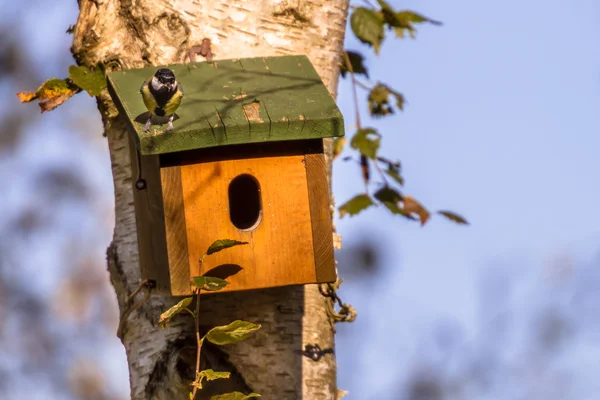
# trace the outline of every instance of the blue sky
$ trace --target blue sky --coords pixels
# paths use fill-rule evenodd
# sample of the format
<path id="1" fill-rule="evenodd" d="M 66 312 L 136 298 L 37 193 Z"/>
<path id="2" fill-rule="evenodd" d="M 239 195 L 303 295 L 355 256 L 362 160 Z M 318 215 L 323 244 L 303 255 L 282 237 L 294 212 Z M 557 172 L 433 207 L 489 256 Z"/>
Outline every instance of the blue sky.
<path id="1" fill-rule="evenodd" d="M 421 352 L 435 360 L 430 344 L 442 324 L 469 343 L 479 344 L 493 322 L 506 311 L 525 322 L 536 305 L 552 300 L 557 291 L 546 287 L 544 271 L 557 258 L 573 259 L 577 266 L 592 262 L 600 241 L 600 191 L 598 187 L 600 110 L 600 3 L 590 0 L 566 2 L 540 0 L 492 2 L 389 1 L 395 7 L 412 9 L 445 23 L 442 27 L 421 26 L 416 40 L 387 39 L 378 58 L 349 36 L 346 47 L 368 55 L 371 79 L 382 81 L 405 94 L 408 102 L 402 114 L 370 122 L 363 103 L 363 126 L 375 125 L 383 134 L 383 154 L 402 161 L 407 192 L 432 209 L 449 209 L 465 215 L 472 224 L 468 227 L 457 226 L 437 216 L 423 228 L 376 208 L 357 216 L 336 221 L 347 248 L 368 238 L 381 244 L 381 272 L 370 280 L 349 275 L 341 291 L 342 298 L 356 307 L 360 315 L 354 324 L 338 325 L 339 386 L 350 391 L 349 399 L 398 399 L 396 391 Z M 15 212 L 25 199 L 36 199 L 29 184 L 36 171 L 68 160 L 80 166 L 93 189 L 93 204 L 75 208 L 65 205 L 54 216 L 64 231 L 81 230 L 91 253 L 102 261 L 110 236 L 112 184 L 107 153 L 94 101 L 82 94 L 53 113 L 32 117 L 36 120 L 18 151 L 1 161 L 3 183 L 8 186 L 4 207 Z M 7 8 L 5 18 L 23 18 L 20 34 L 28 39 L 26 49 L 49 76 L 63 76 L 71 60 L 69 50 L 71 37 L 63 33 L 78 15 L 74 2 L 67 8 L 56 2 L 37 2 L 30 12 L 20 13 Z M 93 354 L 107 373 L 115 393 L 128 393 L 124 353 L 109 328 L 104 346 L 94 353 L 84 341 L 72 348 Z M 335 161 L 333 189 L 338 205 L 364 189 L 356 165 Z M 62 239 L 37 238 L 36 252 L 23 264 L 23 271 L 34 271 L 41 261 L 53 260 L 58 266 L 62 256 L 55 251 Z M 598 365 L 598 358 L 581 339 L 561 365 Z M 350 88 L 347 81 L 341 84 L 338 99 L 350 134 L 354 124 Z M 590 379 L 582 378 L 570 398 L 585 399 L 595 393 Z M 61 276 L 44 269 L 36 283 L 42 289 L 55 285 Z M 36 81 L 28 88 L 0 87 L 1 98 L 15 100 L 13 91 L 35 89 Z M 83 115 L 80 125 L 63 127 L 66 115 Z M 523 341 L 508 342 L 506 358 L 521 349 Z M 503 392 L 491 390 L 484 399 L 515 398 Z M 10 170 L 29 167 L 18 179 Z M 468 351 L 457 350 L 456 359 L 462 359 Z M 489 274 L 496 278 L 486 285 L 482 283 Z M 344 265 L 339 265 L 340 275 L 345 276 Z"/>

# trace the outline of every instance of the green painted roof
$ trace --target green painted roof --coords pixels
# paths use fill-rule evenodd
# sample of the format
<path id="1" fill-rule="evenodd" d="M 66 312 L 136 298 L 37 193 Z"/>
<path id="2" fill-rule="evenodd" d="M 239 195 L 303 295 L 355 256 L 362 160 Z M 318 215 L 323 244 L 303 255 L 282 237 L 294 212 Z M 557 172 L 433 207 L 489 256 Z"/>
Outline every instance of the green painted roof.
<path id="1" fill-rule="evenodd" d="M 153 67 L 112 72 L 108 74 L 108 84 L 111 95 L 122 113 L 126 114 L 127 119 L 137 137 L 141 154 L 159 154 L 225 145 L 277 141 L 284 141 L 344 136 L 343 118 L 334 101 L 306 56 L 282 56 L 278 57 L 242 59 L 172 65 L 166 66 L 173 71 L 184 89 L 184 98 L 176 113 L 179 118 L 174 121 L 174 130 L 166 134 L 166 125 L 153 125 L 149 133 L 143 133 L 145 120 L 141 116 L 147 112 L 139 92 L 143 81 L 154 74 L 158 67 Z"/>

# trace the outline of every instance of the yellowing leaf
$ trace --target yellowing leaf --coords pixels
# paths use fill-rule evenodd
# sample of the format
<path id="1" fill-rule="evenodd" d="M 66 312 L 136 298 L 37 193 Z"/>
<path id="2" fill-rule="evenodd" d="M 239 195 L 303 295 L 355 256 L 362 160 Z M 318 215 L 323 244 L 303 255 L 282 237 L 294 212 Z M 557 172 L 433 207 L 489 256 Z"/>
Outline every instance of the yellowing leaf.
<path id="1" fill-rule="evenodd" d="M 348 394 L 350 392 L 340 389 L 338 389 L 337 394 L 336 400 L 340 400 Z"/>
<path id="2" fill-rule="evenodd" d="M 438 211 L 437 213 L 456 223 L 461 224 L 469 225 L 469 223 L 465 218 L 458 214 L 450 211 Z"/>
<path id="3" fill-rule="evenodd" d="M 225 287 L 229 283 L 227 281 L 219 278 L 207 276 L 196 276 L 191 278 L 190 284 L 202 290 L 211 291 L 216 291 L 220 290 Z"/>
<path id="4" fill-rule="evenodd" d="M 65 79 L 51 78 L 43 83 L 35 92 L 20 92 L 16 94 L 21 102 L 29 102 L 37 99 L 41 102 L 39 104 L 42 112 L 50 111 L 62 104 L 71 97 L 78 92 L 78 89 L 71 84 Z"/>
<path id="5" fill-rule="evenodd" d="M 71 65 L 69 68 L 69 77 L 74 84 L 87 92 L 91 97 L 98 96 L 107 85 L 106 79 L 102 64 L 100 63 L 95 67 L 89 68 L 91 67 Z"/>
<path id="6" fill-rule="evenodd" d="M 59 106 L 65 102 L 77 92 L 70 92 L 72 93 L 67 93 L 44 101 L 40 101 L 39 105 L 42 113 L 45 112 L 51 111 Z"/>
<path id="7" fill-rule="evenodd" d="M 370 9 L 362 7 L 356 7 L 352 13 L 350 21 L 351 29 L 359 40 L 374 47 L 375 52 L 378 53 L 382 41 L 384 37 L 384 22 L 382 14 Z"/>
<path id="8" fill-rule="evenodd" d="M 371 159 L 375 159 L 380 145 L 380 135 L 375 129 L 369 128 L 359 129 L 353 137 L 351 141 L 351 147 L 355 149 L 360 151 L 360 153 L 367 157 Z"/>
<path id="9" fill-rule="evenodd" d="M 163 328 L 165 328 L 167 323 L 176 315 L 183 311 L 189 306 L 192 300 L 192 296 L 187 298 L 185 298 L 160 315 L 158 325 Z"/>
<path id="10" fill-rule="evenodd" d="M 404 196 L 403 201 L 403 209 L 406 213 L 413 214 L 411 213 L 417 214 L 422 226 L 426 223 L 430 216 L 430 213 L 417 201 L 413 197 L 409 196 Z"/>
<path id="11" fill-rule="evenodd" d="M 219 326 L 212 329 L 206 334 L 205 338 L 211 342 L 218 345 L 223 345 L 235 343 L 244 340 L 251 334 L 255 332 L 261 328 L 261 325 L 239 320 L 237 320 L 226 326 Z"/>
<path id="12" fill-rule="evenodd" d="M 37 98 L 36 94 L 33 92 L 18 92 L 17 95 L 21 103 L 29 102 Z"/>
<path id="13" fill-rule="evenodd" d="M 371 198 L 368 194 L 362 194 L 356 196 L 350 200 L 339 207 L 339 214 L 342 219 L 346 214 L 353 216 L 366 209 L 374 204 Z"/>

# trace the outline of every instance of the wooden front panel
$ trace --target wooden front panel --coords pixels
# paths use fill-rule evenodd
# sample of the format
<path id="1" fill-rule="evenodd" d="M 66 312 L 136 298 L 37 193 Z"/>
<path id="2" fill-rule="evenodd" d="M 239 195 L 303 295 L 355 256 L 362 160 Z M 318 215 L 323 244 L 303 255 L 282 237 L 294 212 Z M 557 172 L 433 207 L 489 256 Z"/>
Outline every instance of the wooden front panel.
<path id="1" fill-rule="evenodd" d="M 164 214 L 165 237 L 167 249 L 170 289 L 171 295 L 185 295 L 190 292 L 189 283 L 190 270 L 188 260 L 185 218 L 181 177 L 181 167 L 176 166 L 166 168 L 162 168 L 160 174 L 162 187 Z"/>
<path id="2" fill-rule="evenodd" d="M 243 268 L 240 272 L 227 280 L 231 282 L 225 290 L 237 290 L 272 287 L 313 282 L 317 280 L 309 198 L 304 154 L 291 156 L 209 161 L 184 165 L 180 167 L 190 270 L 190 276 L 200 275 L 219 265 L 234 264 Z M 249 174 L 259 182 L 262 205 L 262 219 L 255 229 L 246 231 L 236 228 L 230 220 L 228 191 L 230 182 L 240 174 Z M 249 244 L 228 249 L 206 257 L 201 270 L 199 260 L 211 243 L 219 239 L 232 239 L 249 242 Z M 322 195 L 327 197 L 327 191 Z"/>

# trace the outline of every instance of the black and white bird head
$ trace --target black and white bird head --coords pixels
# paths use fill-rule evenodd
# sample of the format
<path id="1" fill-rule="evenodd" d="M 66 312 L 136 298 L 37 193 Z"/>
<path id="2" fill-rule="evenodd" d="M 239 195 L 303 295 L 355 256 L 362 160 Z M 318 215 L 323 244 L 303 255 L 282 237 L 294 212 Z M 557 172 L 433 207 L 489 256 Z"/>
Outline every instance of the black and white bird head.
<path id="1" fill-rule="evenodd" d="M 177 82 L 174 73 L 170 69 L 162 68 L 157 71 L 152 79 L 151 84 L 152 88 L 156 91 L 168 91 L 170 92 L 176 90 L 177 86 Z"/>

